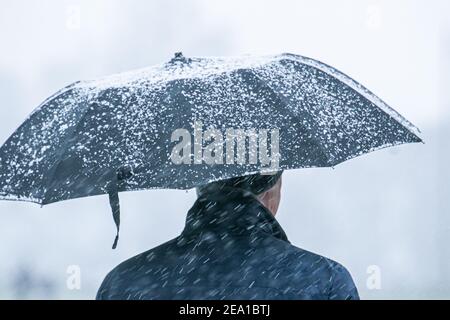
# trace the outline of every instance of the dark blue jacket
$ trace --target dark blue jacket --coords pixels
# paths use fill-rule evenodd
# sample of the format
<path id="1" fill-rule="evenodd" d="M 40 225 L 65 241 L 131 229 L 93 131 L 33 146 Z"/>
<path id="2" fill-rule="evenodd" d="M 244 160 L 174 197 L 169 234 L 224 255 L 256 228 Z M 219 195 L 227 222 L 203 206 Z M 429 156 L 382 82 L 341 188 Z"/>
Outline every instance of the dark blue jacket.
<path id="1" fill-rule="evenodd" d="M 228 193 L 226 197 L 222 194 L 210 194 L 199 198 L 188 213 L 185 229 L 180 236 L 155 248 L 141 254 L 122 263 L 108 274 L 97 294 L 97 299 L 337 299 L 358 299 L 358 292 L 347 270 L 337 262 L 293 246 L 274 217 L 253 195 L 235 190 Z"/>

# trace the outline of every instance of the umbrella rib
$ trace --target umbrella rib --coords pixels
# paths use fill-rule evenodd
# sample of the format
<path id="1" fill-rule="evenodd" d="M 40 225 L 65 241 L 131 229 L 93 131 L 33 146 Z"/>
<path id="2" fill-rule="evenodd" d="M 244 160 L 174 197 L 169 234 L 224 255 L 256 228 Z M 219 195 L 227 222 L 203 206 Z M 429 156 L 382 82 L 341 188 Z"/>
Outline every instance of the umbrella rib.
<path id="1" fill-rule="evenodd" d="M 281 95 L 277 92 L 269 85 L 254 72 L 251 70 L 247 69 L 248 72 L 255 77 L 258 81 L 272 92 L 280 101 L 286 108 L 288 105 L 284 96 Z M 319 140 L 314 135 L 314 139 L 317 143 L 318 141 L 317 145 L 322 154 L 325 156 L 327 166 L 331 166 L 334 164 L 332 164 L 328 155 L 326 151 L 321 144 Z M 311 121 L 317 124 L 313 117 L 309 117 Z M 311 134 L 310 130 L 304 126 L 303 127 Z M 294 116 L 298 118 L 298 117 L 299 116 L 295 115 Z"/>
<path id="2" fill-rule="evenodd" d="M 57 97 L 71 90 L 78 85 L 81 81 L 77 81 L 61 89 L 46 99 L 30 113 L 23 123 L 15 130 L 2 146 L 2 148 L 11 140 L 13 139 L 15 134 L 22 128 L 27 121 L 28 121 L 48 103 Z M 23 196 L 16 194 L 16 198 L 17 197 L 21 199 L 16 199 L 9 197 L 5 194 L 0 194 L 0 199 L 4 200 L 15 201 L 22 201 L 34 203 L 41 205 L 45 205 L 44 201 L 45 193 L 42 195 L 42 199 L 38 198 L 35 198 L 27 196 Z M 41 181 L 43 186 L 45 185 L 44 181 Z"/>
<path id="3" fill-rule="evenodd" d="M 57 170 L 61 164 L 61 160 L 63 157 L 67 152 L 69 146 L 68 146 L 67 142 L 77 131 L 79 127 L 81 122 L 85 119 L 89 111 L 90 104 L 86 102 L 86 106 L 81 117 L 79 119 L 77 123 L 73 128 L 69 134 L 67 135 L 62 144 L 62 148 L 59 149 L 62 151 L 57 154 L 57 158 L 54 166 L 49 174 L 48 178 L 45 181 L 44 186 L 51 183 L 55 175 Z M 42 204 L 43 205 L 51 203 L 52 202 L 46 202 L 47 195 L 49 191 L 48 188 L 44 193 L 43 195 Z"/>
<path id="4" fill-rule="evenodd" d="M 419 137 L 420 131 L 417 127 L 399 113 L 380 98 L 364 86 L 344 73 L 331 66 L 319 61 L 299 55 L 291 54 L 284 54 L 285 59 L 312 67 L 327 74 L 328 75 L 333 77 L 356 92 L 369 101 L 390 117 L 401 124 L 421 141 L 423 140 Z"/>

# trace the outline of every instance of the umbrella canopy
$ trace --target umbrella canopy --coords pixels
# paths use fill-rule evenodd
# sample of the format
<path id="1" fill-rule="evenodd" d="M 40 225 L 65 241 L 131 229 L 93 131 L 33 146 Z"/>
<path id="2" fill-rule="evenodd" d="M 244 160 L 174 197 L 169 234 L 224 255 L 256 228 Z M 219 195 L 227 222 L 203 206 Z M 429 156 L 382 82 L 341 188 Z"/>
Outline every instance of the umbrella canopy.
<path id="1" fill-rule="evenodd" d="M 291 54 L 258 57 L 250 56 L 219 58 L 186 58 L 180 52 L 170 61 L 160 65 L 90 81 L 77 82 L 63 89 L 42 103 L 13 134 L 0 149 L 0 198 L 35 202 L 43 205 L 62 200 L 108 193 L 114 210 L 118 211 L 117 192 L 155 188 L 187 189 L 213 181 L 260 172 L 312 167 L 325 167 L 334 166 L 348 159 L 382 148 L 404 143 L 419 142 L 418 129 L 363 86 L 337 70 L 316 60 Z"/>

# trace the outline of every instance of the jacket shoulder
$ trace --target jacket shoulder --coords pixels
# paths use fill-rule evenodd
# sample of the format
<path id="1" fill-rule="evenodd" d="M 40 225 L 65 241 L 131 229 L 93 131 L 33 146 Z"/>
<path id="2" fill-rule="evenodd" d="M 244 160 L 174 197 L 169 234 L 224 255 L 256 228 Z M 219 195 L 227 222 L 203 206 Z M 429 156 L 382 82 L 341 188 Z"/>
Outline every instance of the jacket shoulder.
<path id="1" fill-rule="evenodd" d="M 355 300 L 359 299 L 358 291 L 348 270 L 341 264 L 331 259 L 315 253 L 290 245 L 290 256 L 288 260 L 291 262 L 291 268 L 290 272 L 301 275 L 307 274 L 313 277 L 315 283 L 319 283 L 323 293 L 324 299 L 337 300 Z"/>
<path id="2" fill-rule="evenodd" d="M 158 256 L 165 253 L 164 248 L 171 245 L 177 239 L 173 239 L 145 252 L 141 253 L 122 262 L 110 271 L 102 282 L 96 296 L 96 300 L 123 299 L 119 295 L 123 294 L 122 290 L 116 290 L 122 288 L 127 287 L 127 283 L 132 283 L 135 279 L 133 278 L 140 275 L 140 271 L 144 270 L 144 266 L 158 260 Z"/>
<path id="3" fill-rule="evenodd" d="M 326 259 L 330 266 L 332 272 L 331 285 L 329 295 L 329 300 L 359 300 L 359 294 L 355 284 L 350 273 L 344 266 L 337 262 L 327 258 Z"/>

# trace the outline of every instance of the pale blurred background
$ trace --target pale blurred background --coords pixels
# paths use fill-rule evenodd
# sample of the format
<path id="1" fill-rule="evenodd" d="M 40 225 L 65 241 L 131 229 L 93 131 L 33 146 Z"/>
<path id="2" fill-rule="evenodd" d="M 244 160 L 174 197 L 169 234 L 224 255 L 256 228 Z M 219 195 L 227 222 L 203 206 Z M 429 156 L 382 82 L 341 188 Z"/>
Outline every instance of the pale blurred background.
<path id="1" fill-rule="evenodd" d="M 60 88 L 72 82 L 143 67 L 169 60 L 175 51 L 183 51 L 186 56 L 257 54 L 292 52 L 312 57 L 334 66 L 365 85 L 420 128 L 425 144 L 406 145 L 376 152 L 350 161 L 331 169 L 309 169 L 286 172 L 284 176 L 284 193 L 278 218 L 293 244 L 337 260 L 347 267 L 353 276 L 363 299 L 450 298 L 450 205 L 448 200 L 450 180 L 450 144 L 448 139 L 450 132 L 450 2 L 445 0 L 350 1 L 250 0 L 152 0 L 70 0 L 0 0 L 0 144 L 5 141 L 37 105 Z M 110 250 L 115 231 L 107 196 L 67 201 L 41 208 L 35 204 L 0 201 L 0 298 L 92 299 L 107 272 L 123 260 L 177 236 L 183 227 L 186 212 L 196 198 L 193 191 L 147 191 L 121 194 L 122 226 L 118 251 Z M 81 274 L 80 288 L 70 280 L 79 270 Z"/>

